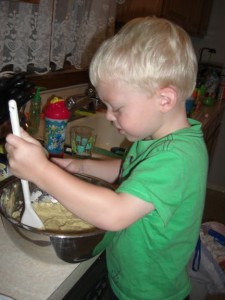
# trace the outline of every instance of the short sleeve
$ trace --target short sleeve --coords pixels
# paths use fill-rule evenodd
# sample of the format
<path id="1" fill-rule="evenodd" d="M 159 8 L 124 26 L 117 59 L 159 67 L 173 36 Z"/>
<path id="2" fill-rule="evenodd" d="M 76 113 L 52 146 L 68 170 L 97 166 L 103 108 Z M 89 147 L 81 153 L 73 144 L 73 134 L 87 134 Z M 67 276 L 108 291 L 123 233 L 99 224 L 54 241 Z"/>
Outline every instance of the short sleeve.
<path id="1" fill-rule="evenodd" d="M 185 174 L 185 164 L 181 155 L 170 151 L 166 151 L 155 155 L 139 163 L 132 171 L 129 177 L 124 181 L 122 183 L 117 190 L 117 192 L 131 194 L 145 201 L 153 203 L 157 211 L 164 223 L 167 223 L 178 207 L 181 203 L 183 198 L 183 191 L 187 182 L 184 182 Z"/>

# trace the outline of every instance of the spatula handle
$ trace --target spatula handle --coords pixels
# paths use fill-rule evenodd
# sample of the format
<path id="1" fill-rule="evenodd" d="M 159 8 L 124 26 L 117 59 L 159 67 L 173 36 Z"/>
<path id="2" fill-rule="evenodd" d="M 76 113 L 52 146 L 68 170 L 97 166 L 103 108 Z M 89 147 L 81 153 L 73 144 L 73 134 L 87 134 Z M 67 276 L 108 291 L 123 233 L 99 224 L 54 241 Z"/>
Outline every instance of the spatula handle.
<path id="1" fill-rule="evenodd" d="M 9 105 L 10 118 L 12 127 L 13 134 L 19 136 L 19 137 L 21 136 L 20 131 L 20 126 L 18 114 L 18 110 L 16 101 L 12 99 L 13 100 L 9 100 L 8 106 Z"/>
<path id="2" fill-rule="evenodd" d="M 10 117 L 13 134 L 20 137 L 21 136 L 20 131 L 20 126 L 18 114 L 18 110 L 16 101 L 12 99 L 13 100 L 9 100 L 8 106 L 9 106 Z M 21 179 L 22 186 L 24 194 L 25 202 L 26 200 L 30 202 L 30 195 L 28 182 L 25 180 Z"/>

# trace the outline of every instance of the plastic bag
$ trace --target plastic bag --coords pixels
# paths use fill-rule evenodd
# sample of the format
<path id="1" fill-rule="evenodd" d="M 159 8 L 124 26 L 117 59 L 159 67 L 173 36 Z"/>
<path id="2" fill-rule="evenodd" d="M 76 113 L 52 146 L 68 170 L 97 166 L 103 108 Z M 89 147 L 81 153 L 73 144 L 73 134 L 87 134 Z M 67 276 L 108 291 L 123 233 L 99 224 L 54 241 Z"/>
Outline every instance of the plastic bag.
<path id="1" fill-rule="evenodd" d="M 225 274 L 223 270 L 220 265 L 225 258 L 225 246 L 220 243 L 217 238 L 217 233 L 225 238 L 223 234 L 225 231 L 225 225 L 215 222 L 208 222 L 202 224 L 200 233 L 200 237 L 195 250 L 189 263 L 188 270 L 189 274 L 192 284 L 192 291 L 190 299 L 193 300 L 205 300 L 208 294 L 225 294 Z M 216 232 L 215 237 L 210 233 Z"/>

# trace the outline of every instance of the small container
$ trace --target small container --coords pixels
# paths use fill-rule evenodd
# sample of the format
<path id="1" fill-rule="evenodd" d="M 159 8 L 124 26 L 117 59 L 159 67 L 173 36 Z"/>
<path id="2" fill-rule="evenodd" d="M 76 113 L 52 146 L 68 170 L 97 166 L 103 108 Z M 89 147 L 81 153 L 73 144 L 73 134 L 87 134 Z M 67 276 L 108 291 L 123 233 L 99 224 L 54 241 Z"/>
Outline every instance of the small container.
<path id="1" fill-rule="evenodd" d="M 70 136 L 72 152 L 72 155 L 81 158 L 90 158 L 92 155 L 93 148 L 96 140 L 96 133 L 94 129 L 90 127 L 84 126 L 75 126 L 70 128 Z"/>
<path id="2" fill-rule="evenodd" d="M 70 113 L 65 104 L 64 100 L 57 97 L 53 97 L 47 105 L 45 109 L 45 147 L 48 152 L 50 157 L 64 157 L 64 145 L 65 141 L 66 129 Z"/>
<path id="3" fill-rule="evenodd" d="M 213 97 L 212 97 L 208 95 L 208 96 L 205 97 L 203 103 L 205 106 L 213 106 L 214 102 L 214 101 Z"/>
<path id="4" fill-rule="evenodd" d="M 185 106 L 187 117 L 191 117 L 191 115 L 194 110 L 195 105 L 196 103 L 197 93 L 197 89 L 195 89 L 190 97 L 186 99 Z"/>
<path id="5" fill-rule="evenodd" d="M 191 97 L 187 99 L 186 100 L 185 105 L 186 113 L 188 116 L 191 115 L 192 112 L 194 107 L 195 101 L 196 100 L 192 97 Z"/>
<path id="6" fill-rule="evenodd" d="M 41 102 L 40 89 L 39 86 L 36 90 L 36 92 L 32 100 L 31 101 L 29 116 L 28 121 L 28 131 L 31 135 L 35 135 L 39 130 L 40 121 L 41 107 Z"/>

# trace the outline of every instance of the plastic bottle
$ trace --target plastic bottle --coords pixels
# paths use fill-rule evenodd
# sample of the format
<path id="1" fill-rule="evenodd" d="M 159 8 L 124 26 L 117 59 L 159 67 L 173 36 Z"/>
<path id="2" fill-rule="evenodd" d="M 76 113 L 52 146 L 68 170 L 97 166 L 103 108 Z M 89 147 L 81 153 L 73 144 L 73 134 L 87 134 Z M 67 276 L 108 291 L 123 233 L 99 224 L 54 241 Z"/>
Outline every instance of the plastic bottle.
<path id="1" fill-rule="evenodd" d="M 45 147 L 48 152 L 50 157 L 64 157 L 64 147 L 67 123 L 70 115 L 70 113 L 65 104 L 65 100 L 57 97 L 53 97 L 47 105 L 45 109 Z"/>
<path id="2" fill-rule="evenodd" d="M 205 86 L 203 85 L 201 85 L 201 87 L 197 89 L 196 107 L 195 110 L 197 112 L 199 112 L 203 103 L 205 94 Z"/>
<path id="3" fill-rule="evenodd" d="M 40 88 L 38 87 L 37 86 L 35 94 L 32 100 L 31 99 L 31 104 L 30 109 L 28 121 L 28 132 L 32 135 L 36 134 L 38 132 L 40 123 L 41 104 Z"/>
<path id="4" fill-rule="evenodd" d="M 187 117 L 191 117 L 191 115 L 194 109 L 196 99 L 197 95 L 197 90 L 195 89 L 191 96 L 192 97 L 190 97 L 187 99 L 186 100 L 185 106 L 186 110 Z"/>

